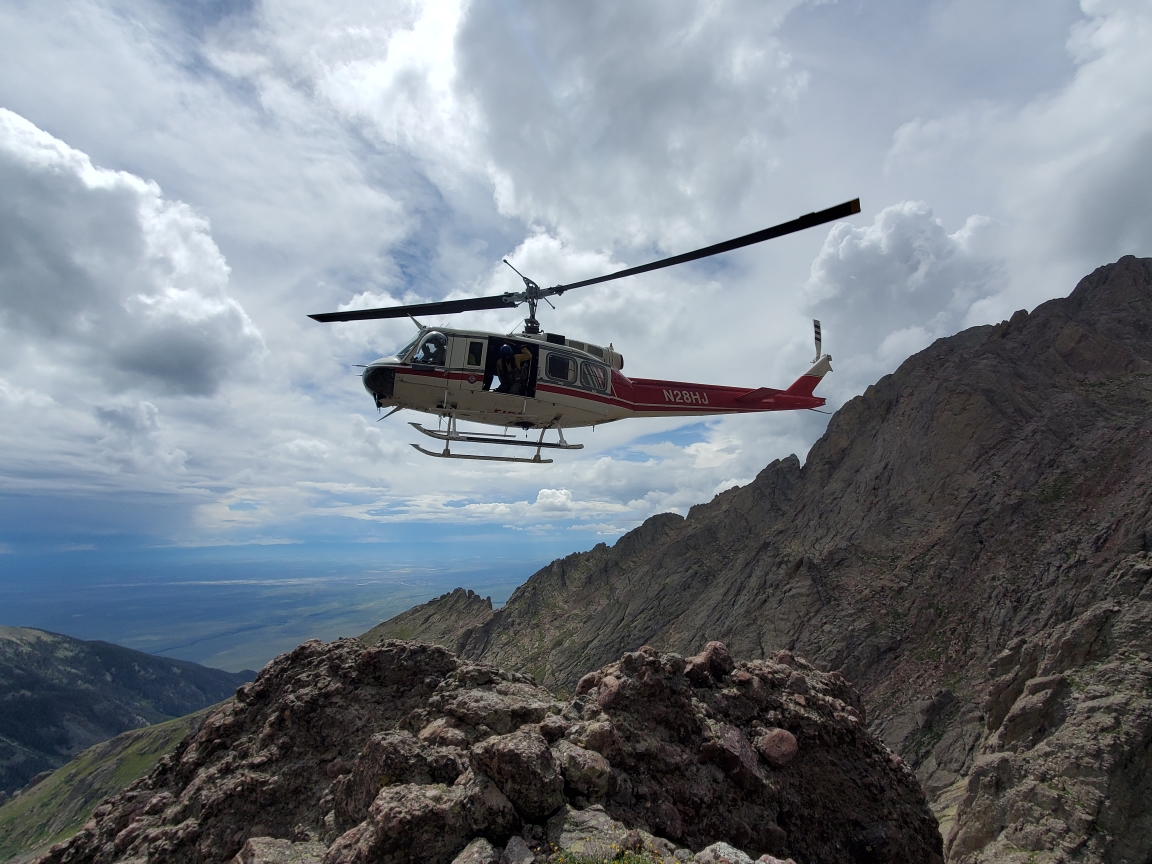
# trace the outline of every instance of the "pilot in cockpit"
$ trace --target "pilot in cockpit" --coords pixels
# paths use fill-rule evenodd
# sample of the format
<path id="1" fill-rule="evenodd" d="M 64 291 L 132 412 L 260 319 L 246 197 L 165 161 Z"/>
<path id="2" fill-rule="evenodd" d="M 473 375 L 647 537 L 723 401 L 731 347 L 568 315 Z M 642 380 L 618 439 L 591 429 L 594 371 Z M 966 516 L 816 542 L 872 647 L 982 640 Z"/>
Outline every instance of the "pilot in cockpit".
<path id="1" fill-rule="evenodd" d="M 418 352 L 413 358 L 412 363 L 437 366 L 445 366 L 446 356 L 447 338 L 441 333 L 432 330 L 426 335 Z"/>

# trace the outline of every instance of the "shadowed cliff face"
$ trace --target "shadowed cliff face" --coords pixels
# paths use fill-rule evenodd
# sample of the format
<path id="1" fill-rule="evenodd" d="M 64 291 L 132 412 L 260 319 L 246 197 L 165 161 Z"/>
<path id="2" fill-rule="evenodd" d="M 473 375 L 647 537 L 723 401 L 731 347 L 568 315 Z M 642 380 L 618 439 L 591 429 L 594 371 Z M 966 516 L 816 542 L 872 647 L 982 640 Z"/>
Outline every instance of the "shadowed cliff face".
<path id="1" fill-rule="evenodd" d="M 1132 784 L 1100 767 L 1101 783 L 1123 786 L 1064 814 L 1066 830 L 1013 834 L 1000 801 L 1045 771 L 1044 741 L 1059 733 L 1074 741 L 1096 676 L 1133 697 L 1110 715 L 1127 728 L 1109 752 L 1110 764 L 1149 767 L 1152 723 L 1140 701 L 1149 672 L 1149 552 L 1152 548 L 1152 259 L 1124 258 L 1085 277 L 1072 294 L 995 326 L 977 327 L 934 343 L 839 410 L 802 467 L 794 457 L 772 463 L 747 487 L 727 491 L 687 516 L 657 516 L 615 544 L 555 562 L 532 577 L 498 612 L 462 627 L 458 645 L 466 656 L 530 670 L 549 686 L 570 689 L 581 671 L 643 644 L 687 653 L 716 638 L 740 655 L 760 658 L 785 647 L 842 673 L 863 689 L 873 730 L 914 764 L 929 794 L 959 804 L 952 857 L 975 860 L 1011 848 L 1048 852 L 1072 835 L 1098 839 L 1077 848 L 1092 861 L 1151 854 L 1120 825 L 1151 818 Z M 1061 632 L 1101 619 L 1091 650 L 1061 654 Z M 1064 683 L 1036 682 L 1045 672 L 1064 676 Z M 1001 757 L 997 774 L 983 764 Z M 971 773 L 978 789 L 959 782 Z"/>

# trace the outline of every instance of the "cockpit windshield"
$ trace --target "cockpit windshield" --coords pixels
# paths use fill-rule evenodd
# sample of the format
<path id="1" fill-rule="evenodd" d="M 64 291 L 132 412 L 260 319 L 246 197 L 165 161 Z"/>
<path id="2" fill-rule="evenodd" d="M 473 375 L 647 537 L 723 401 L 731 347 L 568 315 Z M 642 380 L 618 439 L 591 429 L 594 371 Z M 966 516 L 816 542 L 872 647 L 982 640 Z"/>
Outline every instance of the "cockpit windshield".
<path id="1" fill-rule="evenodd" d="M 422 334 L 418 333 L 403 347 L 395 352 L 395 356 L 402 361 L 406 358 L 409 353 L 419 340 Z"/>

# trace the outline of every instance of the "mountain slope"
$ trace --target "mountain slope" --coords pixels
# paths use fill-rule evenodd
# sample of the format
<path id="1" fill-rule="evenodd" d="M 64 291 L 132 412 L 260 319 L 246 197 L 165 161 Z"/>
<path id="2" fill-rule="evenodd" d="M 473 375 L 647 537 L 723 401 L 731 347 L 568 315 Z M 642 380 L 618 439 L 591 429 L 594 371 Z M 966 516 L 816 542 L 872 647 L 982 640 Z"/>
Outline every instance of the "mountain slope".
<path id="1" fill-rule="evenodd" d="M 785 647 L 846 675 L 865 692 L 873 729 L 914 763 L 930 795 L 940 794 L 998 753 L 1032 753 L 1077 713 L 1093 675 L 1133 695 L 1117 722 L 1134 724 L 1109 759 L 1152 768 L 1152 726 L 1138 704 L 1149 666 L 1146 616 L 1152 544 L 1152 261 L 1128 256 L 1085 277 L 1070 296 L 934 343 L 839 410 L 802 467 L 794 457 L 772 463 L 748 486 L 727 491 L 686 517 L 658 516 L 614 545 L 567 557 L 540 571 L 484 622 L 465 624 L 457 643 L 465 655 L 531 671 L 551 687 L 572 688 L 579 671 L 646 643 L 662 650 L 691 652 L 710 639 L 723 640 L 739 655 L 761 657 Z M 1047 841 L 1002 837 L 1012 820 L 961 782 L 951 798 L 964 797 L 956 815 L 958 835 L 988 816 L 953 855 L 979 858 L 1002 841 L 1015 849 Z M 1144 819 L 1132 781 L 1106 800 L 1067 816 L 1068 831 L 1118 849 L 1131 838 L 1115 825 Z M 1058 659 L 1063 631 L 1096 633 L 1100 646 Z M 450 612 L 435 600 L 419 614 L 450 632 Z M 998 780 L 1001 790 L 1027 781 L 1033 769 L 1022 762 Z M 1025 721 L 1006 741 L 1003 725 L 1017 708 Z M 1035 683 L 1038 677 L 1081 678 L 1081 684 Z M 1109 801 L 1123 811 L 1102 822 Z"/>
<path id="2" fill-rule="evenodd" d="M 132 782 L 149 773 L 161 757 L 175 750 L 187 734 L 197 730 L 211 709 L 207 708 L 185 717 L 125 732 L 88 749 L 28 791 L 0 807 L 0 862 L 30 861 L 49 846 L 74 834 L 88 819 L 103 799 L 119 792 Z"/>
<path id="3" fill-rule="evenodd" d="M 418 636 L 423 640 L 444 646 L 454 651 L 460 634 L 469 628 L 485 623 L 493 614 L 491 598 L 482 598 L 470 590 L 458 588 L 437 598 L 435 606 L 430 608 L 425 605 L 417 606 L 374 627 L 359 637 L 366 645 L 373 646 L 386 639 L 408 640 Z"/>
<path id="4" fill-rule="evenodd" d="M 237 687 L 255 677 L 253 672 L 231 673 L 188 662 L 150 655 L 105 642 L 80 640 L 35 629 L 0 626 L 0 769 L 0 793 L 12 793 L 36 775 L 57 768 L 79 752 L 124 731 L 190 714 L 232 695 Z"/>

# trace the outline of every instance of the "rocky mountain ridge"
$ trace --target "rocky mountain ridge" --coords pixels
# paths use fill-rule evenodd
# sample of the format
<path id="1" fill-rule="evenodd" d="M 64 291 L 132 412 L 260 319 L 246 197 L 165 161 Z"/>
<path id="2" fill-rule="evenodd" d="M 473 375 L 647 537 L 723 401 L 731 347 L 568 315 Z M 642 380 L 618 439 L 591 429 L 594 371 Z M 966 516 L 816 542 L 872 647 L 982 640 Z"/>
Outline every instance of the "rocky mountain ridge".
<path id="1" fill-rule="evenodd" d="M 865 731 L 860 697 L 838 673 L 822 673 L 786 650 L 765 661 L 737 662 L 718 641 L 690 658 L 643 647 L 581 678 L 572 699 L 561 702 L 525 675 L 461 659 L 439 646 L 389 640 L 370 648 L 352 639 L 327 644 L 312 641 L 275 660 L 142 779 L 106 801 L 76 835 L 48 851 L 39 864 L 182 862 L 446 864 L 534 864 L 631 856 L 655 864 L 749 864 L 756 854 L 766 864 L 830 862 L 940 862 L 941 840 L 916 779 L 902 761 Z"/>
<path id="2" fill-rule="evenodd" d="M 240 684 L 253 679 L 255 672 L 229 673 L 190 662 L 155 656 L 105 642 L 83 640 L 31 628 L 0 626 L 0 785 L 0 802 L 38 776 L 61 766 L 78 753 L 121 732 L 186 715 L 228 698 Z"/>
<path id="3" fill-rule="evenodd" d="M 750 485 L 726 491 L 686 516 L 658 515 L 614 544 L 564 558 L 533 575 L 498 612 L 454 593 L 404 614 L 452 640 L 463 656 L 532 671 L 545 685 L 571 692 L 583 671 L 644 644 L 681 653 L 709 639 L 722 640 L 741 656 L 765 658 L 781 648 L 801 652 L 822 668 L 837 670 L 862 689 L 875 732 L 908 760 L 947 816 L 951 861 L 1143 861 L 1152 856 L 1148 778 L 1152 774 L 1149 686 L 1152 670 L 1152 260 L 1128 256 L 1085 277 L 1069 296 L 936 342 L 838 411 L 802 466 L 795 456 L 771 463 Z M 367 639 L 387 637 L 395 619 L 365 634 Z"/>

